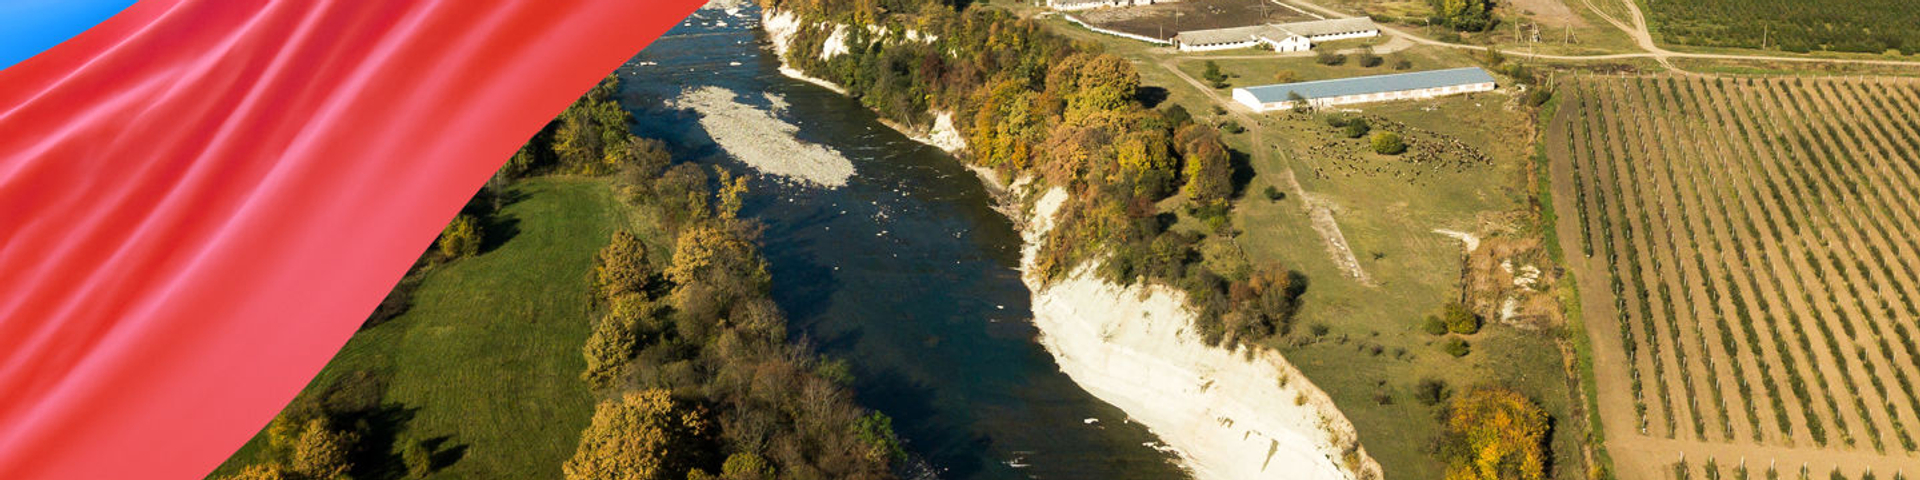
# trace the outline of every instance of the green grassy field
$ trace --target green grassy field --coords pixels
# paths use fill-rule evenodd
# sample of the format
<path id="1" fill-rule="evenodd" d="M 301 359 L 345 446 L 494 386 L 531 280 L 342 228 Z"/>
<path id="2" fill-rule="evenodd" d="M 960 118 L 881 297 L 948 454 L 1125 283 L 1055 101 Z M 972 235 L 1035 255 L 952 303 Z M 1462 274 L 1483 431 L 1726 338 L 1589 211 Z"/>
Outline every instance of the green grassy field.
<path id="1" fill-rule="evenodd" d="M 1419 101 L 1357 105 L 1352 109 L 1464 142 L 1485 153 L 1489 162 L 1451 168 L 1407 164 L 1405 158 L 1374 155 L 1358 140 L 1336 140 L 1336 133 L 1317 118 L 1279 113 L 1252 116 L 1263 133 L 1257 145 L 1251 132 L 1226 136 L 1225 141 L 1238 152 L 1249 152 L 1255 174 L 1234 211 L 1239 241 L 1253 263 L 1274 262 L 1306 274 L 1310 282 L 1293 336 L 1274 344 L 1316 384 L 1328 392 L 1358 429 L 1361 441 L 1392 478 L 1439 478 L 1443 467 L 1430 448 L 1439 431 L 1438 408 L 1419 403 L 1412 394 L 1421 379 L 1442 379 L 1455 390 L 1490 384 L 1507 386 L 1535 400 L 1558 421 L 1551 443 L 1556 459 L 1555 479 L 1583 479 L 1587 468 L 1581 457 L 1586 417 L 1577 407 L 1558 345 L 1564 326 L 1534 332 L 1496 325 L 1469 337 L 1474 353 L 1457 359 L 1440 350 L 1440 338 L 1418 330 L 1419 320 L 1459 296 L 1463 249 L 1459 241 L 1432 231 L 1438 228 L 1482 232 L 1503 228 L 1517 235 L 1535 235 L 1522 216 L 1532 195 L 1525 178 L 1533 153 L 1533 118 L 1504 92 Z M 1144 85 L 1166 89 L 1165 103 L 1181 105 L 1202 120 L 1217 123 L 1232 117 L 1212 113 L 1213 99 L 1162 66 L 1170 62 L 1188 76 L 1200 79 L 1207 57 L 1213 57 L 1235 86 L 1271 83 L 1278 70 L 1292 70 L 1302 81 L 1390 73 L 1395 57 L 1411 60 L 1415 71 L 1477 65 L 1469 53 L 1421 46 L 1389 56 L 1385 66 L 1319 65 L 1312 57 L 1218 58 L 1227 54 L 1183 56 L 1058 22 L 1054 31 L 1099 44 L 1135 62 Z M 1260 192 L 1278 183 L 1289 165 L 1314 201 L 1333 206 L 1340 228 L 1376 287 L 1347 278 L 1335 263 L 1295 197 L 1271 202 Z M 1331 143 L 1350 156 L 1313 149 Z M 1310 338 L 1315 324 L 1327 327 L 1326 336 Z M 1228 89 L 1213 89 L 1211 93 L 1224 97 Z"/>
<path id="2" fill-rule="evenodd" d="M 324 387 L 337 377 L 359 371 L 375 372 L 389 379 L 384 401 L 396 410 L 397 446 L 417 438 L 437 447 L 436 461 L 442 465 L 431 478 L 554 478 L 576 447 L 578 435 L 590 419 L 595 398 L 578 376 L 584 367 L 580 350 L 589 332 L 587 280 L 593 257 L 615 227 L 627 222 L 627 209 L 618 202 L 604 179 L 538 178 L 516 182 L 487 239 L 488 250 L 475 257 L 431 268 L 417 293 L 410 311 L 354 336 L 311 385 Z M 258 461 L 265 441 L 259 435 L 215 473 L 229 473 Z M 374 468 L 377 478 L 399 478 L 397 468 Z"/>

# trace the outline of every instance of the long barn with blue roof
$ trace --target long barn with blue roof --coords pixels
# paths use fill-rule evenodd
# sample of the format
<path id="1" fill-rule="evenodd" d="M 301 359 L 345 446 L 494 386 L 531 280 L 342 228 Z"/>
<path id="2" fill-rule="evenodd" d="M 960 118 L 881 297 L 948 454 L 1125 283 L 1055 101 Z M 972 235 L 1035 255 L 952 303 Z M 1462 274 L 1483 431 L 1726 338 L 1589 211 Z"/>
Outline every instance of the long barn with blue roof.
<path id="1" fill-rule="evenodd" d="M 1232 91 L 1233 99 L 1259 112 L 1293 108 L 1297 102 L 1304 101 L 1310 106 L 1317 107 L 1407 99 L 1422 99 L 1455 94 L 1490 91 L 1496 89 L 1496 81 L 1489 73 L 1478 67 L 1462 68 L 1304 82 L 1237 88 Z"/>

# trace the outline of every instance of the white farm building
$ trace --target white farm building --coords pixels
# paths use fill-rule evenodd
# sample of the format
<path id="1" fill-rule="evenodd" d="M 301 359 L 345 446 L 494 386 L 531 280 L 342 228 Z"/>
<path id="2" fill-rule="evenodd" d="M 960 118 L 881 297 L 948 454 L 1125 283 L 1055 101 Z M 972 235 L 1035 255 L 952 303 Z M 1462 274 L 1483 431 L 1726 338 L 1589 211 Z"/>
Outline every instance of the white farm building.
<path id="1" fill-rule="evenodd" d="M 1496 88 L 1495 79 L 1483 69 L 1476 67 L 1462 68 L 1259 86 L 1232 89 L 1233 99 L 1259 112 L 1293 108 L 1296 101 L 1305 101 L 1308 105 L 1317 107 L 1407 99 L 1423 99 L 1455 94 L 1491 91 Z"/>
<path id="2" fill-rule="evenodd" d="M 1114 7 L 1142 6 L 1155 4 L 1155 0 L 1045 0 L 1045 6 L 1057 11 L 1075 11 Z"/>
<path id="3" fill-rule="evenodd" d="M 1379 27 L 1368 17 L 1355 17 L 1279 24 L 1271 24 L 1189 31 L 1182 31 L 1171 39 L 1180 51 L 1204 51 L 1246 48 L 1264 44 L 1278 52 L 1296 52 L 1310 50 L 1315 43 L 1346 39 L 1379 36 Z"/>

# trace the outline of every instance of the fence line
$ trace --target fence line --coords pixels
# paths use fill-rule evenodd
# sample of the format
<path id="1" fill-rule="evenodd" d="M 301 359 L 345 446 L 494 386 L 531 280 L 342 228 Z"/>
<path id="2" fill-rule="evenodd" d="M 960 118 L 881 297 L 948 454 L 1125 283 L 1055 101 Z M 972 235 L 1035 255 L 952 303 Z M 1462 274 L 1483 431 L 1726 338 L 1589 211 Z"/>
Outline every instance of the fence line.
<path id="1" fill-rule="evenodd" d="M 1060 15 L 1071 22 L 1095 32 L 1142 41 L 1160 45 L 1171 45 L 1172 42 L 1145 36 L 1097 27 L 1087 23 L 1070 14 L 1062 14 Z"/>

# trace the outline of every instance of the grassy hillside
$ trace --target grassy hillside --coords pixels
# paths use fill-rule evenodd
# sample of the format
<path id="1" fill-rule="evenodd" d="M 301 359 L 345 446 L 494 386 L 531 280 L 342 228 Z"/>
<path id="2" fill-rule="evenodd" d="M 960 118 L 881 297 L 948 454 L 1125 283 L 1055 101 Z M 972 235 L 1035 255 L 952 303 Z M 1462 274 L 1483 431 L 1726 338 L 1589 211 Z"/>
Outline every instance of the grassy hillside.
<path id="1" fill-rule="evenodd" d="M 575 449 L 580 431 L 587 425 L 595 399 L 579 376 L 584 367 L 580 349 L 589 333 L 587 277 L 595 253 L 626 215 L 604 180 L 550 177 L 523 180 L 510 187 L 500 212 L 486 230 L 487 239 L 479 256 L 429 268 L 408 312 L 355 335 L 308 388 L 312 394 L 360 371 L 385 380 L 384 407 L 377 413 L 397 426 L 366 441 L 375 451 L 419 439 L 433 447 L 436 466 L 433 478 L 552 478 Z M 398 478 L 404 474 L 396 453 L 379 460 L 377 452 L 353 472 L 359 479 Z M 265 443 L 263 434 L 255 438 L 216 473 L 229 473 L 258 460 Z"/>

